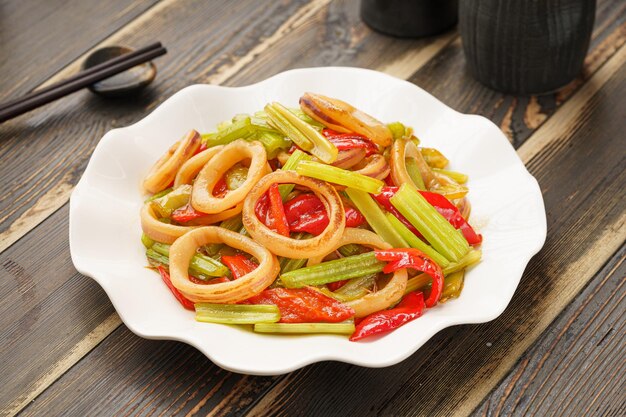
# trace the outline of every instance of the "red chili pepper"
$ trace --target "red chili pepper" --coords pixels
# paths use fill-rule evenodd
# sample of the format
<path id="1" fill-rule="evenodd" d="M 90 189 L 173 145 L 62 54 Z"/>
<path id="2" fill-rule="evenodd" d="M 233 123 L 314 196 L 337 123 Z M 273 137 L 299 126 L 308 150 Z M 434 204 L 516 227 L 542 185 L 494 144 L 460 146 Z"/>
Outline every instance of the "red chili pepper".
<path id="1" fill-rule="evenodd" d="M 354 133 L 341 133 L 328 129 L 323 129 L 322 134 L 332 143 L 336 146 L 339 151 L 360 148 L 364 149 L 366 152 L 366 156 L 368 156 L 378 152 L 378 147 L 366 137 L 362 135 Z"/>
<path id="2" fill-rule="evenodd" d="M 315 290 L 306 287 L 297 289 L 277 288 L 269 289 L 265 290 L 258 295 L 250 298 L 243 303 L 248 304 L 272 304 L 278 306 L 281 314 L 280 322 L 285 323 L 326 322 L 340 322 L 348 319 L 354 316 L 354 310 L 351 308 Z"/>
<path id="3" fill-rule="evenodd" d="M 179 223 L 184 223 L 204 217 L 209 216 L 209 214 L 198 211 L 193 208 L 190 203 L 183 206 L 173 211 L 171 215 L 171 219 Z"/>
<path id="4" fill-rule="evenodd" d="M 221 258 L 221 262 L 229 268 L 232 274 L 233 279 L 237 279 L 255 270 L 258 266 L 258 264 L 240 254 L 232 256 L 222 255 Z"/>
<path id="5" fill-rule="evenodd" d="M 426 273 L 432 277 L 432 283 L 430 295 L 425 302 L 427 307 L 433 307 L 440 299 L 443 288 L 443 281 L 444 279 L 442 270 L 440 266 L 420 251 L 412 248 L 405 248 L 401 249 L 381 250 L 375 250 L 375 256 L 377 260 L 389 262 L 383 269 L 383 273 L 390 273 L 403 268 L 409 268 Z"/>
<path id="6" fill-rule="evenodd" d="M 339 281 L 333 282 L 327 284 L 328 289 L 333 292 L 344 286 L 348 281 L 349 280 L 343 280 Z"/>
<path id="7" fill-rule="evenodd" d="M 422 292 L 411 292 L 404 297 L 396 307 L 388 310 L 384 310 L 371 314 L 360 321 L 356 326 L 355 331 L 350 338 L 350 341 L 356 341 L 369 336 L 388 332 L 401 326 L 408 322 L 418 318 L 422 315 L 425 305 Z"/>
<path id="8" fill-rule="evenodd" d="M 329 223 L 328 215 L 324 206 L 320 199 L 315 194 L 302 194 L 284 204 L 286 218 L 291 231 L 298 232 L 306 232 L 314 235 L 318 235 L 322 233 Z M 346 227 L 357 227 L 365 222 L 364 216 L 356 209 L 344 203 L 346 222 Z"/>
<path id="9" fill-rule="evenodd" d="M 157 269 L 160 274 L 162 279 L 171 292 L 184 308 L 191 310 L 195 310 L 194 303 L 188 299 L 175 288 L 171 282 L 170 276 L 167 270 L 163 266 L 159 266 Z"/>
<path id="10" fill-rule="evenodd" d="M 270 186 L 268 192 L 270 204 L 270 212 L 273 219 L 273 224 L 275 229 L 277 233 L 282 235 L 288 237 L 290 232 L 281 196 L 279 192 L 278 184 L 275 183 Z"/>
<path id="11" fill-rule="evenodd" d="M 222 198 L 227 194 L 229 190 L 226 181 L 225 175 L 223 175 L 218 181 L 215 185 L 212 193 L 214 197 Z"/>
<path id="12" fill-rule="evenodd" d="M 219 277 L 208 280 L 202 280 L 193 276 L 189 275 L 189 280 L 194 283 L 202 285 L 209 285 L 227 282 L 231 282 L 229 281 L 231 280 L 226 277 Z"/>
<path id="13" fill-rule="evenodd" d="M 436 193 L 424 191 L 419 191 L 422 196 L 453 226 L 461 231 L 463 235 L 470 245 L 479 245 L 482 241 L 482 235 L 476 233 L 469 223 L 464 219 L 457 207 L 444 196 Z M 400 214 L 390 201 L 390 198 L 394 196 L 399 187 L 387 186 L 382 189 L 381 193 L 374 195 L 374 198 L 390 212 L 393 214 L 417 236 L 422 236 L 415 228 L 405 217 Z"/>

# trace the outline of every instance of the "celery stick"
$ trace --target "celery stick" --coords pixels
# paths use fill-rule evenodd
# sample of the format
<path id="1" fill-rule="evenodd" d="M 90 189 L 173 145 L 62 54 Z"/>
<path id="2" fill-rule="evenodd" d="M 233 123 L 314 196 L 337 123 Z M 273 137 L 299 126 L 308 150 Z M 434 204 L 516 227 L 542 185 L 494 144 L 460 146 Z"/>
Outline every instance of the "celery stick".
<path id="1" fill-rule="evenodd" d="M 464 269 L 479 262 L 482 256 L 482 250 L 470 250 L 467 254 L 456 263 L 452 263 L 442 270 L 445 276 Z"/>
<path id="2" fill-rule="evenodd" d="M 147 248 L 145 249 L 150 249 L 155 242 L 155 241 L 146 235 L 147 234 L 142 233 L 141 240 L 142 244 Z"/>
<path id="3" fill-rule="evenodd" d="M 459 184 L 465 184 L 468 180 L 468 175 L 459 172 L 442 169 L 436 168 L 432 168 L 433 171 L 447 176 Z"/>
<path id="4" fill-rule="evenodd" d="M 445 277 L 444 282 L 444 287 L 442 291 L 441 300 L 439 301 L 444 301 L 449 299 L 458 298 L 462 290 L 464 282 L 464 271 L 459 271 L 449 275 Z"/>
<path id="5" fill-rule="evenodd" d="M 241 138 L 245 138 L 255 133 L 253 126 L 252 126 L 250 117 L 246 116 L 236 121 L 219 131 L 212 137 L 207 136 L 206 141 L 207 147 L 227 144 Z"/>
<path id="6" fill-rule="evenodd" d="M 297 129 L 294 125 L 290 123 L 288 119 L 274 108 L 271 103 L 265 106 L 265 111 L 270 124 L 294 142 L 302 149 L 310 152 L 314 147 L 313 142 Z"/>
<path id="7" fill-rule="evenodd" d="M 340 334 L 351 335 L 355 330 L 355 326 L 353 322 L 344 322 L 342 323 L 259 323 L 254 325 L 254 331 L 264 333 L 298 334 L 313 334 L 317 333 Z"/>
<path id="8" fill-rule="evenodd" d="M 410 186 L 403 184 L 398 191 L 390 200 L 391 202 L 409 222 L 414 225 L 417 229 L 434 248 L 438 252 L 450 261 L 455 262 L 462 258 L 469 250 L 469 246 L 462 234 L 458 231 L 431 205 L 424 199 L 425 198 Z"/>
<path id="9" fill-rule="evenodd" d="M 356 244 L 346 244 L 348 245 L 341 246 L 338 250 L 341 255 L 345 257 L 357 255 L 362 253 L 364 248 L 360 245 Z"/>
<path id="10" fill-rule="evenodd" d="M 356 207 L 365 217 L 368 223 L 377 234 L 384 240 L 395 248 L 405 248 L 409 247 L 408 243 L 401 236 L 392 226 L 379 206 L 367 193 L 349 188 L 344 191 Z"/>
<path id="11" fill-rule="evenodd" d="M 279 261 L 281 274 L 293 271 L 302 268 L 306 263 L 308 259 L 293 259 L 284 257 L 280 257 Z"/>
<path id="12" fill-rule="evenodd" d="M 307 154 L 299 150 L 295 150 L 291 156 L 288 159 L 285 164 L 282 168 L 282 170 L 295 170 L 301 161 L 309 160 L 312 158 Z M 279 192 L 284 202 L 295 186 L 294 184 L 284 184 L 279 186 Z"/>
<path id="13" fill-rule="evenodd" d="M 398 122 L 395 122 L 387 124 L 387 126 L 392 133 L 393 137 L 394 140 L 401 139 L 405 136 L 405 127 L 402 123 Z"/>
<path id="14" fill-rule="evenodd" d="M 173 211 L 183 206 L 188 203 L 190 198 L 192 187 L 191 185 L 186 184 L 178 187 L 169 193 L 161 197 L 155 199 L 150 202 L 151 206 L 159 217 L 164 218 L 169 218 Z"/>
<path id="15" fill-rule="evenodd" d="M 242 218 L 241 213 L 230 218 L 225 220 L 220 223 L 220 227 L 233 231 L 238 232 L 241 228 L 243 224 L 242 222 Z"/>
<path id="16" fill-rule="evenodd" d="M 421 148 L 420 152 L 428 165 L 433 168 L 445 168 L 449 161 L 441 152 L 434 148 Z"/>
<path id="17" fill-rule="evenodd" d="M 445 257 L 440 254 L 433 248 L 425 243 L 412 232 L 397 218 L 392 213 L 387 213 L 386 216 L 393 227 L 411 247 L 419 250 L 432 259 L 442 268 L 448 266 L 450 263 Z"/>
<path id="18" fill-rule="evenodd" d="M 268 159 L 273 159 L 282 150 L 289 149 L 291 145 L 291 141 L 285 138 L 283 134 L 276 132 L 276 133 L 260 129 L 256 129 L 256 134 L 255 139 L 261 142 L 264 146 L 266 150 Z"/>
<path id="19" fill-rule="evenodd" d="M 220 262 L 210 257 L 198 253 L 192 257 L 189 267 L 190 274 L 204 280 L 204 277 L 218 277 L 230 275 L 230 270 Z M 152 247 L 151 250 L 165 257 L 169 258 L 170 245 L 162 244 L 164 243 L 155 242 Z"/>
<path id="20" fill-rule="evenodd" d="M 429 274 L 422 273 L 408 279 L 407 286 L 405 290 L 405 294 L 407 294 L 414 291 L 423 290 L 430 286 L 432 282 L 432 278 Z"/>
<path id="21" fill-rule="evenodd" d="M 202 322 L 228 324 L 245 324 L 268 323 L 273 323 L 280 320 L 280 313 L 278 307 L 274 305 L 255 305 L 225 304 L 195 303 L 196 316 L 196 320 Z"/>
<path id="22" fill-rule="evenodd" d="M 287 288 L 297 288 L 309 285 L 321 285 L 346 279 L 355 278 L 381 272 L 386 263 L 376 259 L 374 252 L 369 252 L 363 254 L 339 259 L 325 262 L 312 266 L 299 269 L 289 272 L 281 274 L 281 280 Z"/>
<path id="23" fill-rule="evenodd" d="M 313 146 L 309 151 L 314 155 L 324 162 L 329 164 L 333 162 L 337 159 L 338 151 L 336 147 L 317 130 L 309 124 L 305 122 L 287 108 L 276 102 L 270 105 L 271 110 L 276 113 L 267 112 L 271 120 L 278 114 L 288 123 L 299 133 L 298 137 L 304 136 Z M 291 140 L 298 141 L 288 135 L 287 135 Z"/>
<path id="24" fill-rule="evenodd" d="M 150 264 L 153 266 L 163 265 L 164 266 L 168 266 L 169 264 L 169 258 L 157 252 L 150 248 L 146 250 L 146 255 Z"/>
<path id="25" fill-rule="evenodd" d="M 362 277 L 356 278 L 350 280 L 344 285 L 335 291 L 334 294 L 340 297 L 345 301 L 350 301 L 359 298 L 368 294 L 371 290 L 376 281 L 377 274 L 373 274 Z"/>
<path id="26" fill-rule="evenodd" d="M 170 193 L 173 189 L 170 187 L 171 188 L 166 188 L 166 189 L 159 192 L 145 199 L 144 202 L 145 203 L 149 202 L 162 197 Z"/>
<path id="27" fill-rule="evenodd" d="M 416 160 L 412 158 L 405 158 L 405 164 L 406 170 L 409 176 L 418 189 L 423 190 L 427 190 L 420 172 L 418 164 Z"/>
<path id="28" fill-rule="evenodd" d="M 337 184 L 370 193 L 379 193 L 384 185 L 383 181 L 354 172 L 328 165 L 312 161 L 301 161 L 295 169 L 298 174 Z"/>

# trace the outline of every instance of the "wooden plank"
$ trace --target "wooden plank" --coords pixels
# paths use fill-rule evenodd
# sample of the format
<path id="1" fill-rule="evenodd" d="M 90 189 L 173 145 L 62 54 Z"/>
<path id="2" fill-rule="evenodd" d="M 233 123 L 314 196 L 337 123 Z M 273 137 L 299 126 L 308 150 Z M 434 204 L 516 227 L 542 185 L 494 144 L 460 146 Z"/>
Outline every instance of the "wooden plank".
<path id="1" fill-rule="evenodd" d="M 168 373 L 167 386 L 158 374 L 142 381 L 143 393 L 126 373 L 127 362 L 137 372 L 151 369 L 154 349 L 140 348 L 124 351 L 124 365 L 108 373 L 108 384 L 85 391 L 80 388 L 88 385 L 94 371 L 101 368 L 101 364 L 119 361 L 116 352 L 106 350 L 108 339 L 58 380 L 25 410 L 27 414 L 71 406 L 85 414 L 100 413 L 103 405 L 92 402 L 112 391 L 121 403 L 110 404 L 118 412 L 141 409 L 144 413 L 162 413 L 180 406 L 180 398 L 194 397 L 192 410 L 200 414 L 224 415 L 249 411 L 251 415 L 281 414 L 286 415 L 328 414 L 351 415 L 408 415 L 419 412 L 428 415 L 468 414 L 567 304 L 596 273 L 622 243 L 626 228 L 620 193 L 626 181 L 626 173 L 612 175 L 624 162 L 621 154 L 611 151 L 619 147 L 622 109 L 616 114 L 607 114 L 607 109 L 618 109 L 626 86 L 625 72 L 626 48 L 622 50 L 523 146 L 523 154 L 530 158 L 527 162 L 545 189 L 556 190 L 546 194 L 550 236 L 545 249 L 531 262 L 516 296 L 504 315 L 492 323 L 446 329 L 405 362 L 389 368 L 375 370 L 334 363 L 317 364 L 279 378 L 238 377 L 230 374 L 202 389 L 187 380 L 201 379 L 207 370 L 211 373 L 220 371 L 206 360 L 200 360 L 193 375 L 176 371 L 184 362 L 188 351 L 178 344 L 172 345 L 172 361 Z M 120 344 L 131 343 L 132 337 L 121 327 L 112 338 Z M 596 152 L 598 164 L 582 164 L 590 151 Z M 574 193 L 579 193 L 575 204 L 563 206 L 562 202 Z M 551 126 L 560 124 L 562 120 L 569 127 L 556 135 Z M 171 401 L 147 392 L 171 392 Z M 221 390 L 226 381 L 237 385 L 237 389 Z M 543 141 L 544 135 L 552 136 L 554 141 Z M 587 101 L 585 105 L 578 106 L 579 97 Z M 259 402 L 255 402 L 263 392 L 268 392 Z M 556 143 L 560 152 L 551 152 Z M 344 401 L 357 397 L 359 401 Z"/>
<path id="2" fill-rule="evenodd" d="M 255 44 L 239 36 L 232 40 L 233 53 L 227 55 L 225 45 L 218 45 L 222 55 L 211 56 L 205 51 L 204 58 L 186 68 L 177 66 L 160 69 L 160 73 L 171 71 L 165 77 L 180 80 L 162 91 L 158 99 L 151 96 L 113 112 L 111 122 L 104 122 L 94 111 L 106 112 L 112 110 L 103 102 L 98 101 L 96 107 L 87 109 L 86 114 L 67 119 L 61 124 L 69 126 L 70 135 L 80 136 L 79 124 L 86 123 L 87 130 L 92 138 L 78 157 L 59 164 L 58 159 L 67 154 L 72 142 L 59 145 L 58 126 L 43 125 L 28 129 L 24 132 L 8 130 L 7 135 L 15 134 L 37 136 L 42 147 L 55 150 L 47 169 L 33 168 L 16 172 L 9 166 L 0 168 L 0 176 L 5 175 L 15 184 L 21 184 L 25 181 L 39 181 L 37 192 L 26 193 L 17 186 L 10 190 L 11 198 L 0 198 L 0 209 L 5 208 L 0 217 L 0 252 L 9 246 L 66 202 L 79 174 L 83 170 L 95 141 L 109 128 L 130 123 L 141 117 L 166 97 L 182 87 L 193 82 L 248 84 L 278 72 L 276 62 L 264 60 L 280 50 L 291 58 L 281 62 L 282 69 L 291 68 L 303 45 L 310 45 L 315 54 L 299 61 L 308 66 L 331 64 L 348 64 L 366 66 L 379 66 L 397 76 L 407 77 L 457 36 L 452 32 L 439 37 L 426 40 L 400 41 L 366 30 L 358 17 L 358 4 L 351 2 L 336 2 L 325 8 L 329 0 L 316 0 L 300 9 L 270 34 L 262 33 L 262 42 Z M 103 43 L 128 43 L 139 35 L 146 37 L 150 30 L 158 30 L 155 24 L 161 14 L 170 13 L 169 1 L 161 4 Z M 159 31 L 159 38 L 172 49 L 179 47 L 178 54 L 171 58 L 171 50 L 168 59 L 184 56 L 195 40 L 187 41 L 178 30 L 171 33 Z M 332 25 L 343 18 L 349 26 L 356 29 L 346 35 L 327 38 L 322 46 L 318 45 L 319 27 L 329 28 L 326 32 L 331 34 L 335 32 Z M 32 118 L 41 119 L 80 105 L 84 97 L 54 104 L 59 108 L 34 112 Z M 0 158 L 3 153 L 15 153 L 16 144 L 8 140 L 4 144 L 0 141 Z M 341 56 L 339 51 L 348 43 L 352 43 L 352 53 L 345 56 L 344 61 L 333 59 Z M 53 80 L 75 70 L 79 62 L 70 65 Z M 181 21 L 187 19 L 184 11 L 175 10 Z M 244 71 L 246 65 L 254 69 L 250 74 Z M 327 53 L 329 49 L 337 51 L 331 56 Z M 218 33 L 222 28 L 218 27 L 210 33 Z M 25 160 L 16 161 L 24 166 Z M 267 24 L 263 24 L 259 30 L 263 30 Z M 279 40 L 281 45 L 273 47 Z M 193 7 L 186 12 L 193 13 Z M 203 35 L 209 38 L 210 32 Z M 4 135 L 1 126 L 0 135 Z M 236 79 L 230 80 L 236 74 Z"/>
<path id="3" fill-rule="evenodd" d="M 623 394 L 626 390 L 626 374 L 624 370 L 624 335 L 626 331 L 626 306 L 624 286 L 626 279 L 626 245 L 620 250 L 602 270 L 598 279 L 592 281 L 589 285 L 544 333 L 534 346 L 522 357 L 511 372 L 472 414 L 476 417 L 506 415 L 542 416 L 555 415 L 579 416 L 604 415 L 624 415 L 626 404 Z"/>
<path id="4" fill-rule="evenodd" d="M 154 5 L 157 0 L 137 2 L 130 0 L 117 0 L 102 2 L 87 2 L 79 0 L 71 0 L 61 3 L 52 1 L 11 0 L 3 2 L 1 12 L 3 16 L 0 34 L 2 45 L 2 60 L 0 60 L 0 102 L 29 92 L 67 64 L 82 54 L 94 44 L 100 41 Z"/>

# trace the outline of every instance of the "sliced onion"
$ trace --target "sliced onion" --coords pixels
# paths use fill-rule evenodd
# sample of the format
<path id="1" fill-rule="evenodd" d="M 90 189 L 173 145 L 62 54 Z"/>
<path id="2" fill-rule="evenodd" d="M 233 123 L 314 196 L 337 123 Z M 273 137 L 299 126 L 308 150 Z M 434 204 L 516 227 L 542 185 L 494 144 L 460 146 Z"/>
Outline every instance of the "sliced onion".
<path id="1" fill-rule="evenodd" d="M 256 241 L 268 248 L 275 254 L 295 259 L 305 259 L 327 253 L 341 238 L 345 225 L 345 212 L 339 196 L 335 189 L 325 182 L 311 178 L 298 175 L 295 171 L 284 171 L 278 170 L 263 177 L 245 199 L 242 218 L 245 228 Z M 306 187 L 312 191 L 323 203 L 328 214 L 329 223 L 322 233 L 315 237 L 308 239 L 299 240 L 280 235 L 266 227 L 256 216 L 255 210 L 257 202 L 274 183 L 279 184 L 294 184 Z"/>
<path id="2" fill-rule="evenodd" d="M 191 202 L 194 209 L 206 213 L 218 213 L 231 208 L 241 203 L 252 188 L 268 171 L 267 155 L 264 147 L 259 141 L 249 142 L 240 139 L 226 145 L 212 157 L 209 163 L 205 164 L 197 176 L 192 189 Z M 226 171 L 238 162 L 246 159 L 251 159 L 247 178 L 241 186 L 235 190 L 230 191 L 222 198 L 213 196 L 213 190 L 216 184 Z"/>
<path id="3" fill-rule="evenodd" d="M 216 154 L 224 147 L 222 146 L 216 146 L 207 149 L 199 153 L 188 160 L 181 166 L 177 173 L 175 178 L 174 187 L 184 184 L 192 184 L 194 179 L 205 165 Z"/>
<path id="4" fill-rule="evenodd" d="M 186 222 L 186 224 L 191 225 L 201 225 L 205 226 L 212 225 L 216 223 L 230 218 L 242 212 L 243 204 L 242 202 L 236 206 L 232 208 L 226 210 L 220 213 L 211 214 Z"/>
<path id="5" fill-rule="evenodd" d="M 406 269 L 401 269 L 394 272 L 392 277 L 384 288 L 366 295 L 358 299 L 344 303 L 354 309 L 356 317 L 363 317 L 373 313 L 387 308 L 399 301 L 402 297 L 406 288 L 408 278 Z M 339 242 L 332 247 L 329 251 L 322 255 L 309 259 L 307 266 L 318 264 L 323 261 L 324 257 L 333 252 L 342 246 L 349 244 L 358 244 L 377 249 L 391 249 L 392 247 L 375 233 L 367 230 L 355 228 L 345 228 L 344 232 Z"/>
<path id="6" fill-rule="evenodd" d="M 169 186 L 175 178 L 178 170 L 188 159 L 192 157 L 201 144 L 201 136 L 197 131 L 193 130 L 186 134 L 184 138 L 172 145 L 169 149 L 153 166 L 143 181 L 143 188 L 150 193 L 156 193 L 163 190 Z"/>
<path id="7" fill-rule="evenodd" d="M 397 185 L 401 185 L 405 183 L 413 185 L 416 189 L 418 188 L 411 178 L 406 169 L 406 158 L 414 158 L 416 162 L 425 185 L 428 190 L 438 183 L 433 173 L 414 143 L 410 140 L 404 139 L 397 139 L 392 145 L 390 158 L 391 168 L 391 174 L 393 182 Z"/>
<path id="8" fill-rule="evenodd" d="M 211 226 L 196 229 L 182 236 L 173 243 L 170 249 L 170 275 L 172 284 L 187 298 L 194 302 L 227 303 L 235 303 L 251 297 L 259 293 L 272 283 L 278 274 L 280 268 L 276 256 L 253 240 L 238 233 L 223 228 Z M 197 284 L 189 280 L 188 272 L 189 264 L 198 247 L 212 243 L 223 243 L 229 246 L 249 253 L 259 262 L 259 266 L 251 272 L 233 281 L 209 285 Z"/>
<path id="9" fill-rule="evenodd" d="M 157 215 L 149 202 L 142 207 L 140 214 L 141 226 L 144 233 L 149 237 L 155 241 L 170 244 L 174 242 L 178 238 L 194 228 L 194 226 L 181 226 L 165 223 L 158 220 Z"/>

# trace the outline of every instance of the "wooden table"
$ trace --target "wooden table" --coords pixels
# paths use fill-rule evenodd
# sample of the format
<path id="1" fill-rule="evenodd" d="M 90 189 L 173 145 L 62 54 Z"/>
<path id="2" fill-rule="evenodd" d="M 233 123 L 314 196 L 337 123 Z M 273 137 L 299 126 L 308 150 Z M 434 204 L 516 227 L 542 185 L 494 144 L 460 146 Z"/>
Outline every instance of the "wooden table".
<path id="1" fill-rule="evenodd" d="M 626 2 L 599 0 L 593 38 L 582 76 L 556 93 L 544 96 L 518 97 L 494 92 L 477 83 L 466 73 L 460 38 L 455 30 L 424 40 L 399 40 L 375 33 L 360 22 L 357 1 L 154 0 L 29 1 L 10 0 L 0 3 L 0 101 L 71 75 L 91 49 L 108 44 L 142 45 L 160 39 L 170 52 L 158 61 L 158 82 L 145 94 L 130 100 L 105 100 L 82 91 L 0 126 L 0 406 L 6 415 L 230 415 L 412 415 L 445 416 L 457 415 L 620 416 L 626 415 L 625 296 L 626 78 Z M 121 322 L 103 291 L 94 281 L 75 272 L 68 249 L 68 198 L 100 137 L 109 129 L 135 122 L 180 88 L 195 83 L 246 85 L 293 67 L 340 65 L 373 68 L 414 82 L 460 112 L 479 113 L 491 119 L 505 132 L 543 189 L 548 219 L 548 238 L 544 248 L 531 262 L 510 305 L 499 318 L 487 324 L 458 326 L 442 331 L 406 361 L 386 369 L 367 369 L 335 362 L 319 363 L 279 377 L 253 377 L 224 372 L 192 347 L 177 342 L 144 340 L 131 333 Z"/>

